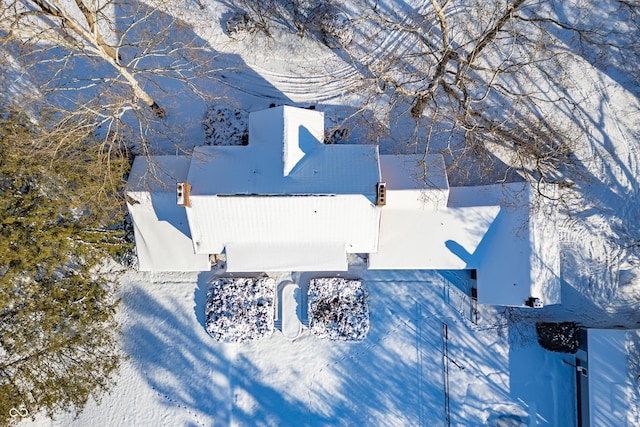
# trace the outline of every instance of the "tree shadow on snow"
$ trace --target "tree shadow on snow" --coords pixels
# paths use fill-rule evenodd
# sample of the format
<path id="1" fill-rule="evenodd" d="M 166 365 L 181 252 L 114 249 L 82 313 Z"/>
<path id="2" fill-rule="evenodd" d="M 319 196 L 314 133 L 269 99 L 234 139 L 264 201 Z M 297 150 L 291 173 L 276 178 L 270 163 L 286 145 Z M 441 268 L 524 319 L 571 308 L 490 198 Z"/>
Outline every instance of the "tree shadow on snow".
<path id="1" fill-rule="evenodd" d="M 228 371 L 229 363 L 221 348 L 217 348 L 206 341 L 206 334 L 201 333 L 194 323 L 191 314 L 178 309 L 181 305 L 175 301 L 162 301 L 139 285 L 122 295 L 122 303 L 128 311 L 136 314 L 131 317 L 131 323 L 124 326 L 124 349 L 141 375 L 157 394 L 157 401 L 165 407 L 186 408 L 196 420 L 201 416 L 210 417 L 216 420 L 228 419 L 227 401 L 230 397 L 219 377 Z M 185 283 L 174 283 L 169 286 L 181 286 Z"/>
<path id="2" fill-rule="evenodd" d="M 124 349 L 130 356 L 132 363 L 157 395 L 156 402 L 170 410 L 184 413 L 184 417 L 192 419 L 194 426 L 213 423 L 244 425 L 304 425 L 298 421 L 312 419 L 322 424 L 328 424 L 329 420 L 300 403 L 289 401 L 283 391 L 261 381 L 255 364 L 246 358 L 229 356 L 239 349 L 242 345 L 219 343 L 208 335 L 201 324 L 204 320 L 204 304 L 206 289 L 200 281 L 200 287 L 195 290 L 193 303 L 196 315 L 185 306 L 184 302 L 154 296 L 153 291 L 137 286 L 122 295 L 122 300 L 127 312 L 132 312 L 131 321 L 124 329 Z M 193 289 L 189 283 L 158 283 L 153 286 L 183 286 L 187 289 Z M 250 410 L 243 411 L 242 399 L 251 401 Z"/>

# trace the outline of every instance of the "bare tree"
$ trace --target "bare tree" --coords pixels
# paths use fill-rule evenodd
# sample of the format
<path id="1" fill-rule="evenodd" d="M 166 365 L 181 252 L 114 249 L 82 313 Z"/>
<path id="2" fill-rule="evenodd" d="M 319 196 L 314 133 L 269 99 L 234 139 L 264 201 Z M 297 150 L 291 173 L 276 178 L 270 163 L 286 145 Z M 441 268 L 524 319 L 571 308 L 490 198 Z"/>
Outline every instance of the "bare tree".
<path id="1" fill-rule="evenodd" d="M 629 35 L 620 31 L 621 37 L 610 37 L 611 22 L 605 26 L 587 5 L 575 2 L 524 0 L 469 0 L 462 4 L 448 0 L 431 0 L 420 5 L 410 13 L 362 0 L 359 7 L 361 15 L 352 17 L 352 21 L 360 23 L 354 41 L 342 49 L 360 70 L 362 77 L 361 93 L 368 93 L 367 107 L 393 128 L 414 128 L 405 132 L 406 143 L 423 152 L 437 150 L 447 155 L 450 169 L 456 169 L 456 176 L 463 182 L 482 174 L 491 174 L 490 183 L 516 172 L 535 184 L 551 182 L 570 185 L 563 173 L 575 166 L 574 149 L 584 135 L 582 111 L 570 89 L 578 84 L 567 70 L 566 64 L 575 60 L 576 45 L 608 55 L 613 43 L 618 51 L 632 54 L 634 48 Z M 613 0 L 604 3 L 619 17 L 637 15 L 639 6 Z M 637 19 L 624 23 L 624 29 L 637 28 Z M 503 163 L 503 171 L 491 171 L 498 163 Z M 407 122 L 406 117 L 413 117 L 414 123 Z M 570 9 L 563 16 L 563 7 Z M 496 155 L 502 162 L 493 161 Z"/>
<path id="2" fill-rule="evenodd" d="M 222 2 L 235 11 L 226 22 L 228 34 L 233 36 L 240 31 L 251 32 L 261 31 L 270 38 L 277 36 L 273 29 L 285 30 L 296 34 L 302 38 L 311 33 L 322 31 L 323 22 L 340 11 L 334 0 L 237 0 L 228 3 L 224 0 Z"/>
<path id="3" fill-rule="evenodd" d="M 167 113 L 155 100 L 149 90 L 150 85 L 158 85 L 157 77 L 181 80 L 198 94 L 198 86 L 192 83 L 196 78 L 209 76 L 214 72 L 208 61 L 213 55 L 174 14 L 167 14 L 171 3 L 167 0 L 144 2 L 120 0 L 2 0 L 0 12 L 0 45 L 6 63 L 14 60 L 21 72 L 36 70 L 32 75 L 46 75 L 48 79 L 37 84 L 37 95 L 41 97 L 54 92 L 71 101 L 72 107 L 81 107 L 82 114 L 93 114 L 103 118 L 118 118 L 127 111 L 138 110 L 138 103 L 144 104 L 160 119 Z M 92 96 L 102 97 L 98 106 L 88 104 Z M 93 89 L 93 95 L 88 95 L 89 89 Z"/>

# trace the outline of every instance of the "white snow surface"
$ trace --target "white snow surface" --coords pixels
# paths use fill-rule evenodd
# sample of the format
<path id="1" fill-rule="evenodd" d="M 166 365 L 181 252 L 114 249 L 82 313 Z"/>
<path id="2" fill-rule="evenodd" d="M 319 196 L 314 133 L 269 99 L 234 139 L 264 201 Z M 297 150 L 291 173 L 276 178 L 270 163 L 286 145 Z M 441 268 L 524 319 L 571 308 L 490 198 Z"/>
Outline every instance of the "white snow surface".
<path id="1" fill-rule="evenodd" d="M 638 354 L 640 339 L 639 331 L 590 329 L 588 333 L 588 379 L 590 423 L 594 426 L 613 426 L 628 427 L 640 425 L 640 363 L 640 354 Z M 620 369 L 625 367 L 629 370 Z"/>
<path id="2" fill-rule="evenodd" d="M 65 414 L 52 421 L 42 417 L 23 425 L 58 426 L 203 426 L 221 425 L 244 426 L 406 425 L 443 426 L 448 412 L 453 425 L 499 425 L 499 421 L 517 418 L 524 425 L 569 426 L 574 425 L 574 370 L 561 361 L 565 355 L 542 350 L 535 341 L 534 331 L 523 323 L 513 323 L 505 311 L 490 307 L 480 307 L 478 325 L 471 322 L 471 299 L 434 271 L 388 271 L 380 273 L 356 269 L 350 276 L 367 284 L 370 319 L 370 332 L 362 342 L 330 341 L 305 332 L 293 342 L 278 332 L 243 344 L 218 342 L 205 331 L 206 294 L 211 282 L 220 279 L 212 274 L 127 272 L 122 279 L 122 304 L 118 314 L 124 330 L 122 346 L 129 358 L 124 360 L 115 388 L 98 404 L 92 401 L 77 419 Z M 300 284 L 304 295 L 312 275 L 273 275 L 276 282 L 290 280 Z M 443 324 L 448 325 L 448 359 L 443 357 Z M 448 371 L 449 403 L 445 404 L 445 367 Z"/>
<path id="3" fill-rule="evenodd" d="M 576 153 L 576 160 L 584 166 L 585 176 L 574 184 L 577 202 L 559 215 L 559 227 L 562 303 L 533 312 L 479 305 L 476 313 L 458 274 L 430 271 L 351 271 L 345 273 L 366 283 L 369 294 L 370 330 L 365 341 L 348 343 L 321 339 L 307 332 L 293 342 L 278 333 L 247 343 L 223 343 L 210 338 L 205 329 L 206 292 L 211 282 L 218 279 L 213 273 L 156 273 L 127 271 L 120 279 L 121 304 L 117 315 L 123 327 L 122 350 L 126 354 L 114 389 L 99 402 L 91 401 L 78 418 L 62 413 L 53 421 L 39 414 L 23 419 L 22 425 L 54 426 L 369 425 L 408 425 L 445 426 L 448 414 L 452 425 L 575 426 L 575 369 L 562 361 L 572 357 L 539 348 L 532 325 L 535 320 L 573 320 L 590 327 L 640 327 L 640 275 L 636 241 L 640 227 L 638 194 L 640 170 L 640 103 L 636 95 L 604 70 L 591 65 L 588 58 L 575 56 L 563 64 L 572 80 L 561 97 L 569 97 L 581 115 L 578 119 L 558 106 L 557 117 L 581 121 L 584 128 L 583 151 Z M 233 87 L 224 93 L 247 112 L 266 108 L 270 102 L 316 104 L 328 111 L 359 102 L 352 90 L 360 85 L 362 75 L 351 62 L 315 40 L 284 33 L 271 40 L 256 34 L 242 41 L 228 39 L 219 23 L 228 6 L 212 0 L 201 11 L 194 1 L 175 8 L 188 25 L 220 54 L 221 77 Z M 200 145 L 204 139 L 201 122 L 207 103 L 197 99 L 174 96 L 167 81 L 163 88 L 153 93 L 169 111 L 163 132 L 175 132 L 168 141 L 180 140 L 187 146 Z M 313 274 L 285 273 L 271 275 L 277 283 L 287 279 L 299 284 L 304 296 Z M 403 47 L 395 35 L 379 34 L 379 49 Z M 380 2 L 385 8 L 412 8 L 415 2 Z M 630 406 L 616 405 L 610 412 L 634 418 Z M 626 393 L 617 402 L 631 401 L 638 406 L 637 387 L 633 395 Z M 629 366 L 615 365 L 612 369 L 629 379 Z M 175 146 L 157 141 L 163 152 L 175 152 Z M 635 357 L 636 379 L 638 344 L 627 348 Z"/>

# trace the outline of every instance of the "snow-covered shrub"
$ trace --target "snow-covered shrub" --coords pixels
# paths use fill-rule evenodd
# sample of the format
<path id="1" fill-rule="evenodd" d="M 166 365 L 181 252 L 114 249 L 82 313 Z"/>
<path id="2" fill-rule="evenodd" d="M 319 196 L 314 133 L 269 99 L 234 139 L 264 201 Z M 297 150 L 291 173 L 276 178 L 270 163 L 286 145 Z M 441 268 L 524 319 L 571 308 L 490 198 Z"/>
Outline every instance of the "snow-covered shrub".
<path id="1" fill-rule="evenodd" d="M 248 34 L 254 33 L 260 30 L 261 26 L 247 13 L 243 11 L 239 11 L 233 14 L 226 20 L 225 25 L 226 34 L 230 37 L 238 39 L 242 39 Z"/>
<path id="2" fill-rule="evenodd" d="M 544 348 L 551 351 L 569 353 L 573 354 L 577 352 L 581 345 L 581 329 L 575 322 L 565 322 L 561 323 L 537 323 L 536 328 L 538 343 Z"/>
<path id="3" fill-rule="evenodd" d="M 324 144 L 336 144 L 345 143 L 348 139 L 351 131 L 349 128 L 341 127 L 336 127 L 325 130 L 325 135 Z"/>
<path id="4" fill-rule="evenodd" d="M 348 46 L 352 41 L 354 37 L 353 25 L 348 17 L 341 13 L 326 13 L 321 16 L 319 23 L 323 41 L 330 49 L 339 49 Z"/>
<path id="5" fill-rule="evenodd" d="M 218 341 L 229 342 L 243 342 L 258 339 L 270 335 L 274 329 L 274 314 L 275 280 L 271 278 L 221 278 L 214 281 L 208 289 L 205 311 L 205 322 L 207 332 Z"/>
<path id="6" fill-rule="evenodd" d="M 361 341 L 365 339 L 369 330 L 369 314 L 367 293 L 360 280 L 349 280 L 341 278 L 319 278 L 310 280 L 308 295 L 308 306 L 309 326 L 312 333 L 321 338 L 327 338 L 332 340 L 355 341 Z"/>
<path id="7" fill-rule="evenodd" d="M 205 134 L 205 145 L 248 145 L 248 113 L 244 111 L 225 106 L 210 106 L 205 113 L 202 123 Z"/>

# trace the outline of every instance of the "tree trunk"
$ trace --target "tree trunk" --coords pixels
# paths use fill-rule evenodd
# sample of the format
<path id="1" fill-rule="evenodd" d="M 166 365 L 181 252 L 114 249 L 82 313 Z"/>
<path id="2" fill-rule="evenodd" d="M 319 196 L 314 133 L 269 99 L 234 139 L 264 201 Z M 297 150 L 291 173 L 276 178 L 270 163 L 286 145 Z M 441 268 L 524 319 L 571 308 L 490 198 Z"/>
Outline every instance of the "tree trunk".
<path id="1" fill-rule="evenodd" d="M 78 6 L 84 17 L 89 30 L 85 28 L 76 21 L 74 17 L 56 7 L 52 7 L 46 0 L 30 0 L 37 6 L 47 15 L 60 19 L 62 26 L 68 28 L 77 34 L 81 38 L 90 44 L 93 51 L 113 66 L 127 81 L 132 88 L 136 97 L 140 99 L 154 112 L 157 117 L 162 118 L 166 117 L 166 111 L 158 105 L 148 93 L 141 88 L 134 75 L 130 73 L 127 69 L 120 64 L 119 57 L 116 50 L 105 43 L 96 24 L 96 20 L 90 9 L 84 4 L 83 0 L 75 0 L 76 5 Z"/>
<path id="2" fill-rule="evenodd" d="M 427 103 L 429 97 L 425 95 L 421 94 L 420 94 L 416 96 L 415 100 L 411 109 L 411 115 L 416 119 L 420 118 L 422 115 L 426 107 Z"/>

